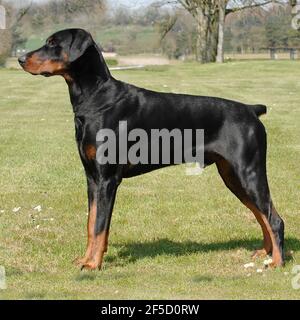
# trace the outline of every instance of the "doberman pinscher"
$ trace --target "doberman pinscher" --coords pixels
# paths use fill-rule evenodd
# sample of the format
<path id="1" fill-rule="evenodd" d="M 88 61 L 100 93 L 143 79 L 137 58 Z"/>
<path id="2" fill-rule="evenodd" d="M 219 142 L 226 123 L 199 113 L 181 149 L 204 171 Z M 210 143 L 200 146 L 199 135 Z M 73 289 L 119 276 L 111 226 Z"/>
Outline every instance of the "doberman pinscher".
<path id="1" fill-rule="evenodd" d="M 284 264 L 283 246 L 284 242 L 284 223 L 275 209 L 271 199 L 266 172 L 266 151 L 267 145 L 265 128 L 258 117 L 266 112 L 266 107 L 262 105 L 248 105 L 238 102 L 219 98 L 169 93 L 159 93 L 134 86 L 117 80 L 112 77 L 99 48 L 89 33 L 81 29 L 67 29 L 56 33 L 49 37 L 44 46 L 19 58 L 19 62 L 24 70 L 34 75 L 42 75 L 46 76 L 59 75 L 64 77 L 68 86 L 75 117 L 76 139 L 81 160 L 85 170 L 87 181 L 89 214 L 88 219 L 88 242 L 85 256 L 77 261 L 82 268 L 93 269 L 100 268 L 104 254 L 107 250 L 110 222 L 117 189 L 123 178 L 133 177 L 165 166 L 162 162 L 157 164 L 105 163 L 97 162 L 97 132 L 102 128 L 109 128 L 118 135 L 118 125 L 120 121 L 127 121 L 128 129 L 140 128 L 148 131 L 153 128 L 171 130 L 178 127 L 181 131 L 188 128 L 194 130 L 198 128 L 204 130 L 204 167 L 215 163 L 226 186 L 236 195 L 239 200 L 253 212 L 262 229 L 264 241 L 263 249 L 255 251 L 253 257 L 272 254 L 272 262 L 269 266 L 279 266 Z"/>

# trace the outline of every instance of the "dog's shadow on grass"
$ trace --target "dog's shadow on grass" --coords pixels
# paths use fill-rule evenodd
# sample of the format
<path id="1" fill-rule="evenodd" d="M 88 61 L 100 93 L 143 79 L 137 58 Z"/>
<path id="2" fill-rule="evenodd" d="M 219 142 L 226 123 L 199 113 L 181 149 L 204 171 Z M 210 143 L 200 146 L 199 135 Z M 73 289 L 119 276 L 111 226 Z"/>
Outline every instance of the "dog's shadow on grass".
<path id="1" fill-rule="evenodd" d="M 241 248 L 249 250 L 250 252 L 262 247 L 262 240 L 257 238 L 258 239 L 250 239 L 232 240 L 219 242 L 209 243 L 191 242 L 193 241 L 178 242 L 167 239 L 160 239 L 148 242 L 131 242 L 123 244 L 114 244 L 114 246 L 118 248 L 118 254 L 115 256 L 107 256 L 106 261 L 111 262 L 115 262 L 119 258 L 126 260 L 128 262 L 134 263 L 135 261 L 149 257 L 152 258 L 162 255 L 177 256 L 182 256 L 197 253 L 232 250 Z M 286 261 L 293 259 L 288 252 L 293 251 L 300 251 L 300 240 L 293 237 L 287 237 L 285 240 Z"/>

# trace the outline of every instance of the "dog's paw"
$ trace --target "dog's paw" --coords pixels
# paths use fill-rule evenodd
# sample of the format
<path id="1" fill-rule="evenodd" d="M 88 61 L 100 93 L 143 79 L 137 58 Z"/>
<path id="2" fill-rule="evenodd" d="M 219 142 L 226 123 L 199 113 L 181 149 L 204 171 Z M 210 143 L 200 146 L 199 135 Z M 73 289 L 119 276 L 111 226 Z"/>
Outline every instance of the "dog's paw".
<path id="1" fill-rule="evenodd" d="M 101 269 L 101 265 L 98 265 L 100 264 L 93 262 L 95 261 L 86 261 L 88 262 L 83 263 L 80 268 L 82 270 L 80 271 L 85 270 L 94 270 L 99 269 L 99 270 Z"/>
<path id="2" fill-rule="evenodd" d="M 77 257 L 77 258 L 73 260 L 73 264 L 77 266 L 81 266 L 86 263 L 88 259 L 85 257 Z"/>
<path id="3" fill-rule="evenodd" d="M 255 250 L 252 255 L 252 257 L 251 255 L 252 259 L 260 258 L 262 257 L 266 257 L 268 254 L 266 250 L 264 249 L 258 249 L 260 250 Z"/>

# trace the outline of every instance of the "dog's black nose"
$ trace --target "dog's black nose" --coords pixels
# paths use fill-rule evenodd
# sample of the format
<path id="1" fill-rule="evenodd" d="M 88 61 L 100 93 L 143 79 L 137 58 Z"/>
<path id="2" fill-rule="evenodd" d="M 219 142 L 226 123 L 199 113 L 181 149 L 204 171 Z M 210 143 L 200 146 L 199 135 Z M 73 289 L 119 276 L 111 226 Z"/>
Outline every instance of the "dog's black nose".
<path id="1" fill-rule="evenodd" d="M 20 65 L 24 65 L 26 61 L 26 55 L 24 55 L 20 57 L 19 56 L 18 61 Z"/>

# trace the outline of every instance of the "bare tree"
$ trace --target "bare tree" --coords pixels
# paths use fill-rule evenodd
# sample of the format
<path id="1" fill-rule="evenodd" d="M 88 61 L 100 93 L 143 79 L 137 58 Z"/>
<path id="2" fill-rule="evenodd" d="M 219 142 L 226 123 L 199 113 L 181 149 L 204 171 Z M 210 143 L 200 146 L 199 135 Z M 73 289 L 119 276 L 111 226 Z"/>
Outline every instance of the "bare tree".
<path id="1" fill-rule="evenodd" d="M 17 8 L 4 1 L 0 1 L 0 5 L 1 4 L 5 6 L 7 17 L 7 30 L 1 30 L 0 37 L 1 48 L 0 49 L 0 53 L 2 53 L 2 64 L 4 60 L 4 57 L 14 52 L 16 48 L 20 43 L 24 43 L 25 39 L 22 36 L 19 28 L 23 19 L 28 13 L 31 7 L 31 2 L 25 6 L 20 8 Z"/>
<path id="2" fill-rule="evenodd" d="M 202 63 L 210 62 L 215 61 L 216 57 L 217 48 L 218 24 L 218 4 L 219 0 L 177 0 L 194 18 L 196 22 L 197 31 L 196 46 L 196 60 Z"/>
<path id="3" fill-rule="evenodd" d="M 225 25 L 226 7 L 228 3 L 228 0 L 219 0 L 219 14 L 218 21 L 219 19 L 218 32 L 218 38 L 217 53 L 216 62 L 221 63 L 225 62 L 224 61 L 224 37 Z"/>
<path id="4" fill-rule="evenodd" d="M 265 0 L 219 0 L 219 17 L 218 40 L 217 57 L 216 61 L 220 63 L 224 62 L 224 39 L 225 19 L 228 14 L 239 11 L 247 9 L 252 9 L 258 7 L 263 7 L 272 3 L 283 4 L 287 3 L 287 1 L 273 0 L 263 1 Z M 294 0 L 289 0 L 290 3 Z"/>
<path id="5" fill-rule="evenodd" d="M 168 14 L 158 25 L 158 27 L 160 35 L 161 41 L 165 38 L 167 34 L 171 31 L 175 24 L 178 18 L 177 14 L 175 13 L 174 15 L 170 15 Z"/>
<path id="6" fill-rule="evenodd" d="M 196 60 L 202 63 L 213 62 L 217 60 L 219 62 L 223 62 L 224 32 L 224 28 L 226 15 L 241 10 L 248 9 L 260 6 L 265 6 L 272 3 L 285 3 L 288 1 L 282 0 L 237 0 L 163 0 L 158 2 L 160 5 L 168 3 L 169 4 L 179 4 L 193 16 L 196 22 L 197 28 L 196 51 Z"/>
<path id="7" fill-rule="evenodd" d="M 12 41 L 10 51 L 14 53 L 14 55 L 15 55 L 17 47 L 24 44 L 26 40 L 22 35 L 21 31 L 20 30 L 20 26 L 24 17 L 27 15 L 32 5 L 31 1 L 28 5 L 22 8 L 17 9 L 13 8 L 12 13 L 12 15 L 10 21 L 10 26 L 9 28 L 11 32 L 11 37 Z"/>
<path id="8" fill-rule="evenodd" d="M 7 57 L 8 56 L 10 52 L 11 42 L 11 36 L 8 30 L 0 30 L 0 66 L 4 65 Z"/>

